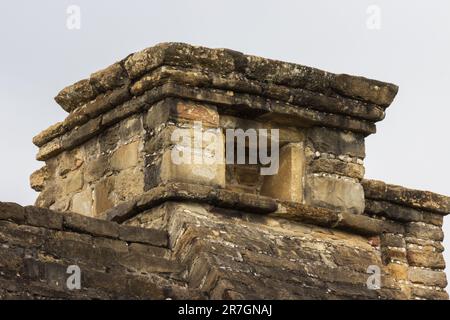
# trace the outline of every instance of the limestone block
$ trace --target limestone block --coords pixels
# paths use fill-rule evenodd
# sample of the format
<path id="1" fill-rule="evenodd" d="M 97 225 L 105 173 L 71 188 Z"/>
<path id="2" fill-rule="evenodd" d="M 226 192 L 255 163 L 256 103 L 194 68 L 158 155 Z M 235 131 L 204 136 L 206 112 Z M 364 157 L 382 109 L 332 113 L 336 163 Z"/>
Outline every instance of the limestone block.
<path id="1" fill-rule="evenodd" d="M 304 142 L 305 137 L 305 133 L 302 129 L 293 127 L 284 126 L 277 123 L 265 122 L 260 122 L 258 121 L 240 118 L 228 115 L 224 115 L 220 114 L 220 127 L 226 129 L 241 129 L 245 131 L 249 129 L 253 129 L 257 130 L 262 129 L 268 129 L 268 137 L 267 138 L 269 142 L 271 138 L 270 135 L 271 129 L 279 129 L 279 145 L 283 146 L 289 143 L 299 143 Z"/>
<path id="2" fill-rule="evenodd" d="M 443 288 L 447 287 L 447 282 L 446 275 L 444 272 L 418 268 L 409 268 L 408 277 L 411 282 L 416 283 L 422 284 L 428 286 L 437 286 Z"/>
<path id="3" fill-rule="evenodd" d="M 219 127 L 219 115 L 215 106 L 204 104 L 186 100 L 180 100 L 169 98 L 155 104 L 148 112 L 145 121 L 146 127 L 152 129 L 158 127 L 160 124 L 169 122 L 169 121 L 177 123 L 191 123 L 194 121 L 200 121 L 204 127 Z"/>
<path id="4" fill-rule="evenodd" d="M 386 268 L 388 272 L 394 279 L 399 280 L 407 280 L 408 278 L 408 266 L 405 264 L 393 263 L 389 263 Z"/>
<path id="5" fill-rule="evenodd" d="M 405 248 L 406 246 L 405 240 L 403 236 L 389 233 L 385 233 L 380 235 L 381 245 L 387 247 L 394 247 Z"/>
<path id="6" fill-rule="evenodd" d="M 62 180 L 65 182 L 65 190 L 64 190 L 66 194 L 73 194 L 73 193 L 82 189 L 84 184 L 83 174 L 81 170 L 77 170 L 68 174 L 66 179 Z"/>
<path id="7" fill-rule="evenodd" d="M 60 92 L 58 94 L 55 98 L 55 100 L 65 111 L 70 112 L 82 105 L 88 101 L 94 98 L 96 94 L 95 90 L 90 83 L 90 81 L 86 79 L 78 82 L 71 86 L 67 87 Z"/>
<path id="8" fill-rule="evenodd" d="M 127 76 L 126 72 L 122 66 L 120 62 L 118 62 L 104 69 L 91 74 L 90 81 L 94 88 L 99 92 L 104 92 L 110 90 L 114 88 L 122 85 L 126 82 Z"/>
<path id="9" fill-rule="evenodd" d="M 72 201 L 71 209 L 73 212 L 81 214 L 87 216 L 93 216 L 92 207 L 92 191 L 89 187 L 84 190 L 83 191 L 78 193 L 73 196 Z"/>
<path id="10" fill-rule="evenodd" d="M 120 147 L 111 155 L 110 164 L 112 169 L 118 171 L 133 167 L 137 165 L 139 160 L 138 156 L 139 146 L 140 145 L 139 141 L 136 141 Z"/>
<path id="11" fill-rule="evenodd" d="M 144 191 L 144 177 L 143 168 L 136 167 L 123 170 L 117 174 L 114 178 L 114 186 L 110 197 L 116 205 L 123 201 L 127 201 L 137 196 L 141 195 Z"/>
<path id="12" fill-rule="evenodd" d="M 337 159 L 326 159 L 320 158 L 311 162 L 309 170 L 314 173 L 327 173 L 336 174 L 358 179 L 360 180 L 363 179 L 365 171 L 364 166 L 357 164 L 349 162 L 342 161 Z"/>
<path id="13" fill-rule="evenodd" d="M 140 113 L 139 115 L 128 118 L 121 122 L 119 132 L 120 130 L 120 137 L 122 141 L 127 141 L 133 138 L 133 137 L 137 137 L 143 135 L 143 132 L 142 117 Z"/>
<path id="14" fill-rule="evenodd" d="M 40 148 L 36 157 L 36 160 L 40 161 L 44 161 L 49 159 L 56 155 L 61 151 L 62 145 L 61 139 L 62 138 L 58 137 L 45 144 L 41 147 Z"/>
<path id="15" fill-rule="evenodd" d="M 363 187 L 360 184 L 348 179 L 340 179 L 328 176 L 307 175 L 305 189 L 305 204 L 327 208 L 340 211 L 358 214 L 363 213 L 365 204 Z"/>
<path id="16" fill-rule="evenodd" d="M 185 128 L 176 128 L 172 127 L 163 130 L 154 143 L 147 144 L 146 149 L 148 153 L 149 149 L 158 154 L 146 158 L 146 189 L 151 188 L 161 183 L 165 183 L 170 181 L 187 182 L 211 185 L 225 186 L 225 150 L 224 136 L 220 129 L 197 127 L 189 127 Z M 169 137 L 168 133 L 174 133 Z"/>
<path id="17" fill-rule="evenodd" d="M 39 192 L 43 191 L 45 187 L 45 182 L 49 175 L 49 174 L 47 166 L 44 166 L 44 167 L 34 172 L 30 177 L 30 184 L 32 189 Z"/>
<path id="18" fill-rule="evenodd" d="M 93 204 L 94 216 L 98 217 L 101 213 L 113 207 L 114 205 L 113 201 L 110 198 L 110 194 L 114 188 L 114 182 L 112 178 L 107 178 L 100 181 L 94 186 L 93 199 Z"/>
<path id="19" fill-rule="evenodd" d="M 59 159 L 59 163 L 58 167 L 59 175 L 64 176 L 68 173 L 79 168 L 83 165 L 84 161 L 84 153 L 82 148 L 78 148 L 71 151 L 67 151 L 62 153 L 58 158 Z"/>
<path id="20" fill-rule="evenodd" d="M 435 248 L 431 246 L 424 246 L 422 247 L 416 247 L 414 248 L 408 247 L 407 254 L 408 261 L 411 266 L 424 267 L 435 269 L 445 269 L 445 262 L 442 253 L 435 251 Z"/>
<path id="21" fill-rule="evenodd" d="M 332 153 L 336 155 L 348 155 L 354 157 L 365 158 L 365 150 L 364 137 L 360 134 L 338 130 L 322 127 L 312 127 L 308 133 L 308 140 L 315 150 L 324 153 Z"/>
<path id="22" fill-rule="evenodd" d="M 90 183 L 98 180 L 101 178 L 108 172 L 109 168 L 108 160 L 108 156 L 104 155 L 103 155 L 96 158 L 89 161 L 91 162 L 86 163 L 86 166 L 84 174 L 84 178 L 87 183 Z"/>
<path id="23" fill-rule="evenodd" d="M 304 150 L 302 144 L 289 144 L 281 148 L 279 155 L 279 169 L 277 174 L 273 175 L 265 176 L 261 191 L 261 195 L 263 195 L 283 200 L 287 200 L 297 202 L 301 202 L 303 199 L 303 177 L 305 169 L 305 159 Z"/>
<path id="24" fill-rule="evenodd" d="M 201 163 L 197 164 L 193 163 L 185 163 L 175 164 L 172 158 L 172 149 L 165 151 L 162 157 L 160 172 L 160 178 L 163 183 L 170 182 L 185 182 L 220 186 L 225 188 L 225 163 L 223 157 L 221 162 L 216 162 L 212 157 L 210 158 L 206 155 L 213 163 L 209 164 Z M 193 150 L 192 153 L 203 152 L 198 150 Z"/>
<path id="25" fill-rule="evenodd" d="M 423 223 L 417 222 L 411 222 L 406 225 L 406 236 L 411 237 L 415 237 L 421 239 L 427 239 L 437 241 L 443 241 L 444 237 L 444 234 L 441 228 L 439 227 Z"/>
<path id="26" fill-rule="evenodd" d="M 384 263 L 386 264 L 399 262 L 402 263 L 408 263 L 407 259 L 406 250 L 405 248 L 393 247 L 383 247 L 382 250 L 382 258 Z"/>

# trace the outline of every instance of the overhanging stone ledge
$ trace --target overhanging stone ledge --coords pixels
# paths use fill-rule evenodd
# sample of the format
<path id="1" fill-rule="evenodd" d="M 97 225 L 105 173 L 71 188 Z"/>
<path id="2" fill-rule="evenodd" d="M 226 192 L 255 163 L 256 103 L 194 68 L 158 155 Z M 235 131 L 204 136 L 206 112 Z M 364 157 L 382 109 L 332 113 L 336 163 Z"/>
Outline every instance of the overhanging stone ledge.
<path id="1" fill-rule="evenodd" d="M 91 100 L 97 95 L 122 85 L 127 81 L 134 80 L 162 66 L 169 66 L 199 69 L 224 75 L 233 74 L 239 74 L 247 79 L 310 90 L 325 94 L 335 93 L 355 99 L 372 103 L 385 107 L 389 106 L 398 91 L 398 87 L 392 84 L 360 77 L 343 74 L 335 74 L 307 66 L 248 55 L 228 49 L 213 49 L 181 43 L 162 43 L 130 55 L 126 58 L 104 69 L 92 74 L 90 78 L 78 82 L 62 90 L 55 99 L 66 111 L 70 112 Z"/>
<path id="2" fill-rule="evenodd" d="M 165 202 L 171 201 L 204 203 L 221 208 L 237 210 L 242 212 L 263 215 L 270 218 L 283 219 L 325 227 L 338 229 L 366 236 L 375 236 L 386 232 L 397 234 L 404 233 L 404 226 L 399 223 L 371 218 L 363 215 L 359 215 L 343 212 L 342 213 L 323 208 L 317 208 L 290 201 L 281 201 L 271 198 L 252 194 L 240 193 L 203 185 L 183 183 L 170 183 L 154 188 L 128 202 L 124 202 L 102 214 L 104 219 L 122 223 L 143 212 L 153 208 Z"/>

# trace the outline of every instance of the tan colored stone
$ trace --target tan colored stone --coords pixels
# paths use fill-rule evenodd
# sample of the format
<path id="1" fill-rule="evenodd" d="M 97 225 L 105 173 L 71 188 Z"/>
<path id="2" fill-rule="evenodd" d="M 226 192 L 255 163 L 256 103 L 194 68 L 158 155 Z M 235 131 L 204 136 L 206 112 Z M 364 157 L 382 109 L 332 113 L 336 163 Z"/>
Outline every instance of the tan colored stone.
<path id="1" fill-rule="evenodd" d="M 311 162 L 309 170 L 314 173 L 325 173 L 336 174 L 358 179 L 359 180 L 363 179 L 365 171 L 364 166 L 357 164 L 349 162 L 345 162 L 337 159 L 325 159 L 321 158 L 321 159 L 314 160 Z"/>
<path id="2" fill-rule="evenodd" d="M 168 98 L 154 105 L 148 112 L 145 121 L 146 126 L 149 128 L 155 128 L 164 123 L 170 122 L 181 123 L 191 123 L 195 121 L 201 122 L 204 127 L 219 127 L 219 115 L 215 106 L 206 104 L 197 103 L 193 101 Z"/>
<path id="3" fill-rule="evenodd" d="M 125 119 L 120 125 L 120 137 L 123 141 L 127 141 L 133 138 L 135 138 L 143 135 L 142 115 L 140 113 L 139 115 L 128 118 L 130 119 Z"/>
<path id="4" fill-rule="evenodd" d="M 82 189 L 84 184 L 83 175 L 81 170 L 77 170 L 68 174 L 66 179 L 65 180 L 65 190 L 67 194 L 73 194 L 73 193 Z"/>
<path id="5" fill-rule="evenodd" d="M 84 176 L 85 181 L 89 183 L 99 180 L 101 178 L 109 171 L 108 157 L 103 155 L 99 157 L 91 160 L 90 162 L 86 163 L 86 166 Z"/>
<path id="6" fill-rule="evenodd" d="M 381 253 L 382 251 L 382 258 L 384 263 L 387 264 L 394 262 L 408 263 L 406 250 L 404 248 L 392 247 L 383 247 Z"/>
<path id="7" fill-rule="evenodd" d="M 139 158 L 138 157 L 139 141 L 136 141 L 120 147 L 112 154 L 110 161 L 111 168 L 118 171 L 137 166 Z"/>
<path id="8" fill-rule="evenodd" d="M 435 251 L 435 248 L 431 246 L 423 246 L 425 247 L 409 248 L 408 247 L 407 254 L 408 261 L 411 266 L 424 267 L 435 269 L 444 269 L 446 264 L 442 253 Z"/>
<path id="9" fill-rule="evenodd" d="M 148 170 L 146 176 L 155 181 L 148 183 L 153 186 L 161 182 L 186 182 L 210 185 L 225 186 L 225 146 L 223 133 L 219 130 L 212 129 L 207 131 L 202 131 L 202 138 L 197 145 L 194 140 L 195 131 L 193 128 L 179 129 L 180 137 L 180 141 L 175 141 L 175 145 L 171 148 L 165 151 L 159 160 L 155 160 L 155 162 Z"/>
<path id="10" fill-rule="evenodd" d="M 114 205 L 113 201 L 110 198 L 110 194 L 114 188 L 114 182 L 112 178 L 107 178 L 100 181 L 94 186 L 93 199 L 93 203 L 94 215 L 98 217 L 103 212 L 113 207 Z"/>
<path id="11" fill-rule="evenodd" d="M 363 213 L 365 204 L 364 196 L 364 192 L 361 184 L 345 179 L 339 179 L 327 176 L 322 176 L 308 175 L 306 179 L 305 198 L 305 203 L 309 205 L 323 207 L 346 212 L 358 214 Z"/>
<path id="12" fill-rule="evenodd" d="M 110 179 L 114 179 L 114 186 L 112 189 L 110 197 L 115 206 L 121 202 L 130 200 L 135 197 L 143 194 L 144 190 L 144 174 L 142 168 L 137 167 L 127 169 L 120 172 L 115 176 Z"/>
<path id="13" fill-rule="evenodd" d="M 40 147 L 40 148 L 36 157 L 37 161 L 45 161 L 51 158 L 60 152 L 62 148 L 61 138 L 59 137 L 54 139 Z"/>
<path id="14" fill-rule="evenodd" d="M 92 190 L 89 188 L 87 188 L 81 192 L 74 195 L 72 199 L 72 201 L 71 210 L 76 213 L 78 213 L 87 216 L 93 216 L 92 207 Z"/>
<path id="15" fill-rule="evenodd" d="M 177 164 L 172 161 L 172 150 L 167 150 L 162 157 L 160 177 L 163 182 L 178 182 L 195 183 L 209 185 L 215 185 L 223 187 L 225 186 L 225 163 L 203 164 L 184 164 L 186 163 Z"/>
<path id="16" fill-rule="evenodd" d="M 408 266 L 404 264 L 393 263 L 389 263 L 386 268 L 388 272 L 391 276 L 397 280 L 407 280 L 408 278 Z"/>
<path id="17" fill-rule="evenodd" d="M 261 195 L 263 195 L 279 199 L 297 202 L 301 202 L 303 199 L 303 178 L 305 167 L 305 157 L 302 144 L 289 144 L 281 148 L 279 155 L 279 169 L 276 175 L 265 176 L 261 191 Z"/>
<path id="18" fill-rule="evenodd" d="M 443 241 L 444 237 L 444 234 L 441 228 L 433 225 L 422 223 L 411 222 L 406 225 L 406 237 L 415 237 L 421 239 L 431 240 L 438 241 Z"/>
<path id="19" fill-rule="evenodd" d="M 447 281 L 445 272 L 418 268 L 410 268 L 408 272 L 408 277 L 411 282 L 416 283 L 422 284 L 428 286 L 437 286 L 443 288 L 447 287 Z"/>
<path id="20" fill-rule="evenodd" d="M 39 192 L 43 191 L 45 187 L 45 182 L 48 177 L 49 174 L 48 169 L 45 165 L 44 167 L 34 172 L 30 177 L 30 184 L 32 189 Z"/>
<path id="21" fill-rule="evenodd" d="M 71 151 L 67 151 L 62 153 L 59 157 L 58 155 L 59 163 L 59 175 L 64 176 L 71 171 L 75 170 L 81 167 L 84 162 L 84 157 L 83 150 L 82 148 L 78 148 Z"/>

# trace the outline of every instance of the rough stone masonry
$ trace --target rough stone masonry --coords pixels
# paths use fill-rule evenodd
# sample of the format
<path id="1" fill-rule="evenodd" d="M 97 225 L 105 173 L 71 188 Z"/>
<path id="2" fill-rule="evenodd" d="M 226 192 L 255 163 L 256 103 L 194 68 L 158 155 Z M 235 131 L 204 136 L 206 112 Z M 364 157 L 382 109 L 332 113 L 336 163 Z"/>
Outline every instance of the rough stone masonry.
<path id="1" fill-rule="evenodd" d="M 0 203 L 0 298 L 56 299 L 61 298 L 116 299 L 447 299 L 442 226 L 444 216 L 450 212 L 450 197 L 364 179 L 365 137 L 376 132 L 375 122 L 382 121 L 398 90 L 396 85 L 343 74 L 334 74 L 301 65 L 251 56 L 227 49 L 212 49 L 179 43 L 163 43 L 134 54 L 62 90 L 55 99 L 68 114 L 67 118 L 37 135 L 32 142 L 40 148 L 36 158 L 46 164 L 31 176 L 31 187 L 40 193 L 34 207 L 22 207 L 9 203 Z M 224 134 L 227 129 L 279 129 L 279 169 L 276 175 L 260 175 L 263 163 L 243 163 L 175 164 L 170 157 L 177 146 L 171 137 L 178 130 L 192 134 L 195 122 L 201 122 L 204 130 L 215 129 L 215 149 L 226 155 Z M 77 264 L 81 271 L 81 289 L 72 291 L 66 287 L 67 267 Z M 194 152 L 204 152 L 205 146 L 201 145 Z"/>

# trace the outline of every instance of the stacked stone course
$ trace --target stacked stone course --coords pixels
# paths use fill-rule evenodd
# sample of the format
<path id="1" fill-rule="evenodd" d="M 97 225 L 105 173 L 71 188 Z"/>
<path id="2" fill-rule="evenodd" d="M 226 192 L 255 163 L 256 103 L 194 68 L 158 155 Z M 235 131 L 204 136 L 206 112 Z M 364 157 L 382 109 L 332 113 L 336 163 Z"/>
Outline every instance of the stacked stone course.
<path id="1" fill-rule="evenodd" d="M 175 182 L 209 184 L 228 189 L 271 196 L 285 200 L 293 200 L 307 204 L 358 213 L 363 213 L 364 197 L 360 182 L 364 175 L 364 136 L 375 132 L 375 122 L 384 119 L 385 110 L 397 92 L 397 86 L 363 78 L 333 74 L 309 67 L 251 56 L 225 49 L 211 49 L 168 42 L 137 53 L 61 91 L 55 99 L 70 114 L 63 122 L 51 127 L 36 137 L 33 142 L 40 148 L 37 158 L 46 162 L 46 167 L 32 176 L 32 187 L 42 192 L 37 205 L 58 210 L 70 210 L 97 217 L 103 211 L 161 184 Z M 280 129 L 281 169 L 278 176 L 266 178 L 257 175 L 258 165 L 174 165 L 170 163 L 170 151 L 174 146 L 169 137 L 176 128 L 193 128 L 193 121 L 200 121 L 205 128 L 217 128 L 217 141 L 222 141 L 225 129 Z M 280 180 L 291 182 L 280 189 Z M 215 179 L 204 179 L 209 173 L 214 173 Z M 331 195 L 320 191 L 334 189 Z"/>
<path id="2" fill-rule="evenodd" d="M 29 226 L 39 227 L 51 239 L 56 228 L 63 239 L 86 233 L 96 242 L 98 236 L 126 244 L 128 253 L 138 247 L 144 252 L 152 252 L 156 235 L 166 235 L 169 242 L 155 244 L 163 248 L 165 263 L 174 265 L 170 271 L 158 269 L 159 262 L 134 260 L 125 273 L 140 287 L 142 281 L 156 285 L 156 291 L 135 293 L 132 286 L 121 292 L 119 286 L 111 292 L 105 287 L 82 292 L 86 298 L 123 296 L 142 298 L 184 297 L 225 299 L 262 298 L 298 299 L 447 299 L 442 240 L 443 217 L 450 212 L 450 199 L 444 196 L 364 179 L 365 137 L 376 132 L 376 122 L 381 121 L 398 90 L 396 85 L 343 74 L 334 74 L 305 66 L 251 56 L 227 49 L 212 49 L 177 43 L 164 43 L 133 54 L 77 83 L 62 90 L 56 97 L 58 104 L 69 113 L 66 119 L 37 135 L 33 141 L 39 148 L 37 159 L 45 162 L 45 166 L 31 175 L 31 186 L 40 193 L 35 206 L 61 212 L 57 214 L 43 209 L 29 208 L 25 219 L 11 218 L 12 205 L 1 205 L 1 220 L 12 220 L 4 225 L 5 232 Z M 176 164 L 171 157 L 173 149 L 186 146 L 172 142 L 172 133 L 181 130 L 192 140 L 199 121 L 203 132 L 212 133 L 214 150 L 225 161 L 226 154 L 225 131 L 231 129 L 265 129 L 270 140 L 273 128 L 279 130 L 279 169 L 276 175 L 260 175 L 263 163 L 250 164 L 228 163 L 221 161 L 205 164 Z M 381 271 L 381 288 L 373 290 L 367 287 L 368 270 L 375 266 Z M 102 279 L 108 279 L 110 265 L 124 264 L 122 255 L 115 252 L 116 261 L 105 261 Z M 1 293 L 10 295 L 35 291 L 24 286 Z M 16 238 L 5 235 L 7 246 L 24 248 Z M 32 252 L 38 259 L 53 248 L 39 246 Z M 203 142 L 192 151 L 199 153 L 211 152 Z M 84 248 L 73 254 L 84 262 Z M 58 217 L 36 226 L 46 216 Z M 147 269 L 144 279 L 134 273 Z M 26 256 L 16 256 L 18 265 Z M 253 147 L 247 142 L 246 151 Z M 70 259 L 56 255 L 56 259 Z"/>

